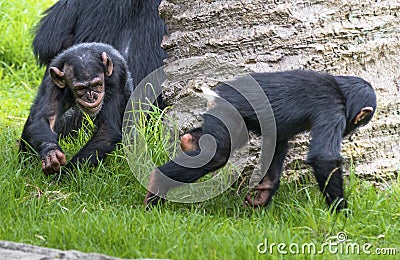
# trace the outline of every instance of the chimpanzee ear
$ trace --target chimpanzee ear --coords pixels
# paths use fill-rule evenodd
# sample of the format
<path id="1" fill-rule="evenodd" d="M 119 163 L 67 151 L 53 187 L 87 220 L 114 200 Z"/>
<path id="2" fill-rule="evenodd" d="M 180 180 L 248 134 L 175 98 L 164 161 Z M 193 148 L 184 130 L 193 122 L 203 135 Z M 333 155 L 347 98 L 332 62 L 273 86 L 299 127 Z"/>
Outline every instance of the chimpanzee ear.
<path id="1" fill-rule="evenodd" d="M 375 110 L 371 107 L 365 107 L 361 109 L 361 110 L 356 116 L 354 120 L 354 124 L 356 125 L 367 116 Z"/>
<path id="2" fill-rule="evenodd" d="M 50 67 L 49 70 L 51 77 L 52 81 L 60 88 L 64 88 L 65 87 L 64 76 L 64 72 L 60 70 L 56 67 Z"/>
<path id="3" fill-rule="evenodd" d="M 109 77 L 110 76 L 112 75 L 113 69 L 113 63 L 111 59 L 106 53 L 107 52 L 103 52 L 102 54 L 102 58 L 103 62 L 106 66 L 106 73 L 105 75 Z"/>

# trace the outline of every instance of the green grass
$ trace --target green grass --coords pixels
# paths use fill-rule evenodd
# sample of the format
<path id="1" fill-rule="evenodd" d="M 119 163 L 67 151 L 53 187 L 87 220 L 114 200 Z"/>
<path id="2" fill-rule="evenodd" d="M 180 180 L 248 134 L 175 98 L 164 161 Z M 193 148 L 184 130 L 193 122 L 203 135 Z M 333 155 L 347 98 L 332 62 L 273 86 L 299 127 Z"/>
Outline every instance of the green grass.
<path id="1" fill-rule="evenodd" d="M 237 194 L 235 186 L 216 198 L 200 203 L 191 204 L 167 203 L 161 207 L 146 212 L 143 201 L 146 190 L 138 183 L 130 169 L 122 149 L 117 150 L 94 170 L 84 166 L 77 170 L 77 177 L 71 181 L 58 184 L 42 174 L 39 159 L 35 156 L 18 157 L 17 141 L 44 70 L 37 66 L 31 49 L 32 29 L 44 9 L 51 5 L 52 1 L 39 0 L 5 1 L 0 0 L 0 75 L 0 145 L 3 149 L 0 154 L 0 239 L 27 243 L 42 246 L 102 253 L 125 258 L 136 258 L 145 257 L 183 259 L 264 259 L 270 254 L 260 255 L 256 247 L 267 239 L 269 246 L 273 243 L 286 243 L 288 252 L 290 244 L 315 243 L 318 248 L 332 236 L 344 231 L 352 242 L 361 245 L 372 243 L 371 253 L 377 248 L 400 248 L 400 179 L 394 180 L 383 190 L 378 190 L 370 183 L 359 179 L 353 174 L 346 178 L 346 193 L 351 209 L 347 218 L 342 214 L 330 214 L 312 177 L 307 176 L 291 183 L 283 182 L 270 207 L 257 210 L 243 207 L 244 192 Z M 158 163 L 165 155 L 157 140 L 165 136 L 159 132 L 159 128 L 155 127 L 142 132 L 149 143 L 150 158 Z M 62 143 L 69 159 L 87 136 L 87 132 L 81 132 L 77 140 L 65 139 Z M 331 254 L 326 247 L 323 258 L 361 258 L 355 254 Z M 274 246 L 273 258 L 286 258 L 295 254 L 281 255 Z M 147 168 L 151 162 L 137 159 Z M 299 254 L 304 258 L 313 258 L 315 255 Z M 363 254 L 363 258 L 374 257 Z"/>

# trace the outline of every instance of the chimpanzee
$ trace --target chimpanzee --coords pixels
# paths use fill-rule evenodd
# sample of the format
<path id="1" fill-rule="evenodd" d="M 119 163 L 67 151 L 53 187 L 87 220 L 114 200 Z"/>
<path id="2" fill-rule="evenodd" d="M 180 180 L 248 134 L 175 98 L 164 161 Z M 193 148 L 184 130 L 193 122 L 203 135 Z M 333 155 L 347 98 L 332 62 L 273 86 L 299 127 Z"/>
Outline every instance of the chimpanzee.
<path id="1" fill-rule="evenodd" d="M 257 194 L 253 200 L 250 195 L 246 195 L 246 204 L 256 207 L 267 205 L 278 188 L 283 164 L 288 148 L 288 140 L 298 133 L 310 130 L 311 134 L 310 148 L 306 163 L 312 166 L 320 189 L 325 196 L 328 205 L 333 205 L 337 211 L 346 207 L 343 191 L 343 182 L 340 153 L 342 137 L 353 133 L 355 129 L 368 123 L 373 116 L 376 108 L 376 95 L 371 85 L 360 77 L 346 76 L 335 76 L 325 73 L 306 70 L 295 70 L 270 73 L 256 73 L 250 74 L 258 83 L 269 100 L 275 120 L 276 130 L 276 142 L 274 155 L 265 176 L 255 188 Z M 216 87 L 214 94 L 213 107 L 203 115 L 203 123 L 201 127 L 193 129 L 181 137 L 181 147 L 185 153 L 159 167 L 151 173 L 145 204 L 150 205 L 156 204 L 167 195 L 168 190 L 178 185 L 178 182 L 188 183 L 193 182 L 210 172 L 218 169 L 225 165 L 231 153 L 231 149 L 241 145 L 237 140 L 231 140 L 237 135 L 229 133 L 222 120 L 215 115 L 222 101 L 230 103 L 239 113 L 244 122 L 245 128 L 256 133 L 260 133 L 260 116 L 255 114 L 254 104 L 259 105 L 262 99 L 256 96 L 245 97 L 229 84 L 223 84 Z M 180 156 L 186 156 L 186 161 L 202 152 L 201 138 L 207 135 L 213 136 L 216 144 L 216 148 L 212 158 L 201 167 L 192 167 L 177 162 Z M 239 125 L 231 129 L 241 129 Z M 229 113 L 220 112 L 224 114 L 229 117 Z M 208 148 L 203 145 L 203 149 Z"/>
<path id="2" fill-rule="evenodd" d="M 87 160 L 91 164 L 96 165 L 100 159 L 113 150 L 122 137 L 122 120 L 125 107 L 133 90 L 133 84 L 125 60 L 119 52 L 109 45 L 101 43 L 80 43 L 58 54 L 49 65 L 32 106 L 29 116 L 23 130 L 20 150 L 24 152 L 30 147 L 38 153 L 42 161 L 42 169 L 46 175 L 60 172 L 60 166 L 66 165 L 61 173 L 65 170 L 72 170 L 77 162 Z M 89 114 L 97 128 L 91 140 L 66 164 L 66 157 L 58 143 L 59 134 L 67 134 L 81 125 L 83 113 Z"/>
<path id="3" fill-rule="evenodd" d="M 120 0 L 116 1 L 102 0 L 59 0 L 45 12 L 45 16 L 41 20 L 36 29 L 36 34 L 33 42 L 34 52 L 38 57 L 41 64 L 48 66 L 52 59 L 63 50 L 81 42 L 101 42 L 111 45 L 120 52 L 127 62 L 135 86 L 150 73 L 163 65 L 163 60 L 166 56 L 166 52 L 161 48 L 161 41 L 167 30 L 164 21 L 159 17 L 158 6 L 162 0 Z"/>

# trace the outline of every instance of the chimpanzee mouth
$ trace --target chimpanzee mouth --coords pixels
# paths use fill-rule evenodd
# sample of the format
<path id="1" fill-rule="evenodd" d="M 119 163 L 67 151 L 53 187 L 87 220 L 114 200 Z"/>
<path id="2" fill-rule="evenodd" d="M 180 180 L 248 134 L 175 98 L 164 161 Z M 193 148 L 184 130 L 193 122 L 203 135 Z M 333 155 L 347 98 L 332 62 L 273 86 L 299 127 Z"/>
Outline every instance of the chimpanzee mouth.
<path id="1" fill-rule="evenodd" d="M 99 112 L 101 110 L 102 104 L 99 105 L 94 107 L 88 108 L 90 107 L 85 107 L 79 104 L 79 108 L 84 112 L 91 116 L 96 116 Z"/>

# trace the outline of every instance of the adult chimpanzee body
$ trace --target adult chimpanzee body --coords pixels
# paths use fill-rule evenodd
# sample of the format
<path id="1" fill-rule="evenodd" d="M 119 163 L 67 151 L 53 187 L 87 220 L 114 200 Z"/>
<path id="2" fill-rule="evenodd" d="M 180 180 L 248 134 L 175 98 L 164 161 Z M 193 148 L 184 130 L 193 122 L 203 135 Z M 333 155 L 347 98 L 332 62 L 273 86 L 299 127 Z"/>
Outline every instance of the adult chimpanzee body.
<path id="1" fill-rule="evenodd" d="M 41 63 L 47 66 L 57 54 L 73 45 L 84 42 L 100 42 L 110 44 L 121 53 L 127 62 L 135 86 L 150 73 L 163 65 L 163 59 L 167 57 L 165 52 L 161 47 L 162 38 L 166 31 L 165 22 L 159 17 L 158 6 L 162 0 L 120 0 L 116 1 L 104 0 L 60 0 L 46 11 L 45 15 L 39 23 L 33 43 L 34 51 Z"/>
<path id="2" fill-rule="evenodd" d="M 265 177 L 255 188 L 257 191 L 256 198 L 246 197 L 247 203 L 253 206 L 267 205 L 278 187 L 283 164 L 288 148 L 288 141 L 297 134 L 307 130 L 311 131 L 310 149 L 306 162 L 312 166 L 320 189 L 325 195 L 327 203 L 331 205 L 336 201 L 338 210 L 346 207 L 343 191 L 343 183 L 340 152 L 342 138 L 350 134 L 358 127 L 364 125 L 370 121 L 376 109 L 376 97 L 373 89 L 369 83 L 358 77 L 344 76 L 333 76 L 328 74 L 302 70 L 269 73 L 257 73 L 251 74 L 259 84 L 270 102 L 275 119 L 277 136 L 274 156 Z M 228 129 L 221 120 L 211 114 L 214 110 L 218 110 L 220 101 L 216 98 L 214 106 L 211 110 L 204 114 L 204 121 L 202 127 L 193 129 L 181 137 L 181 146 L 187 156 L 198 156 L 201 152 L 199 141 L 202 136 L 207 134 L 212 136 L 216 142 L 216 151 L 214 157 L 202 167 L 195 168 L 183 166 L 172 160 L 161 166 L 151 173 L 148 191 L 145 201 L 146 204 L 155 204 L 166 195 L 169 189 L 176 186 L 175 182 L 168 180 L 165 176 L 175 181 L 187 183 L 195 181 L 209 172 L 219 169 L 226 164 L 231 152 L 232 145 L 237 147 L 236 140 L 230 140 Z M 247 99 L 231 86 L 225 84 L 217 87 L 215 92 L 221 98 L 233 105 L 241 115 L 248 129 L 257 133 L 261 133 L 259 120 L 251 104 L 259 104 L 258 97 Z"/>
<path id="3" fill-rule="evenodd" d="M 50 63 L 39 89 L 37 95 L 22 133 L 21 151 L 27 151 L 29 146 L 37 151 L 42 161 L 42 168 L 45 174 L 50 174 L 61 171 L 59 167 L 66 164 L 66 157 L 58 143 L 59 134 L 67 134 L 80 126 L 84 112 L 92 117 L 97 128 L 92 138 L 69 162 L 63 169 L 72 169 L 78 161 L 87 161 L 91 164 L 95 165 L 110 152 L 114 149 L 117 143 L 121 141 L 122 120 L 125 107 L 133 90 L 132 80 L 125 61 L 119 52 L 109 45 L 98 43 L 83 43 L 74 46 L 62 52 Z"/>

